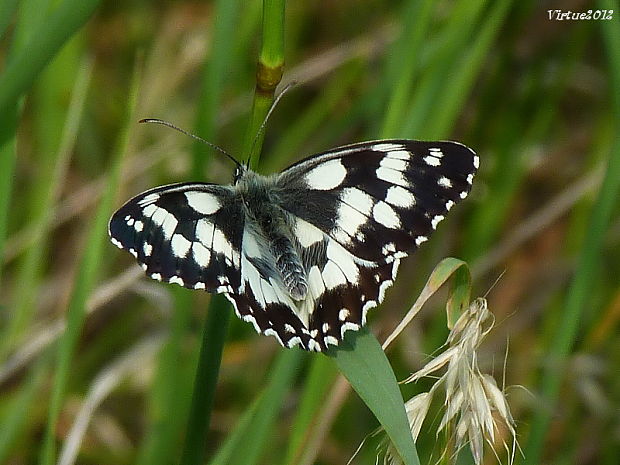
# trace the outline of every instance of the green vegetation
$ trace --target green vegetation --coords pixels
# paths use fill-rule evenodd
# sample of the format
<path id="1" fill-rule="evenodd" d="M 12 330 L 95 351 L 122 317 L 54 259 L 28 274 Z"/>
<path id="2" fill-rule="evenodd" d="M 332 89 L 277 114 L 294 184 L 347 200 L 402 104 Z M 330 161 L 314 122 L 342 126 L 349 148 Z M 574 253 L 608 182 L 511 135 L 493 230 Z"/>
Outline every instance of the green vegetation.
<path id="1" fill-rule="evenodd" d="M 430 389 L 429 379 L 400 386 L 396 384 L 424 366 L 447 338 L 446 295 L 434 296 L 384 353 L 379 345 L 406 315 L 438 262 L 448 255 L 469 261 L 473 292 L 462 275 L 454 298 L 466 301 L 486 294 L 496 325 L 476 354 L 479 369 L 492 375 L 507 394 L 524 455 L 516 454 L 516 463 L 616 464 L 619 454 L 620 352 L 620 13 L 612 0 L 602 0 L 583 9 L 615 10 L 611 19 L 553 21 L 537 1 L 344 0 L 337 2 L 235 0 L 105 3 L 89 0 L 5 0 L 0 11 L 0 463 L 15 464 L 343 464 L 360 448 L 353 463 L 373 464 L 383 437 L 370 434 L 383 425 L 406 463 L 474 463 L 467 447 L 455 457 L 442 457 L 452 440 L 436 433 L 441 415 L 432 403 L 415 445 L 405 432 L 402 402 Z M 123 200 L 151 186 L 191 179 L 228 184 L 233 164 L 210 149 L 161 126 L 136 124 L 146 117 L 163 118 L 207 138 L 264 173 L 273 172 L 315 152 L 358 141 L 384 137 L 459 140 L 478 151 L 482 164 L 471 196 L 453 211 L 427 245 L 402 263 L 399 276 L 382 307 L 371 312 L 369 328 L 347 338 L 353 348 L 324 355 L 284 349 L 233 316 L 226 299 L 147 280 L 129 257 L 107 242 L 106 221 Z M 299 82 L 279 103 L 263 134 L 256 134 L 274 99 L 277 84 Z M 496 443 L 511 442 L 507 431 L 497 431 Z M 458 306 L 451 300 L 451 325 L 458 319 Z"/>

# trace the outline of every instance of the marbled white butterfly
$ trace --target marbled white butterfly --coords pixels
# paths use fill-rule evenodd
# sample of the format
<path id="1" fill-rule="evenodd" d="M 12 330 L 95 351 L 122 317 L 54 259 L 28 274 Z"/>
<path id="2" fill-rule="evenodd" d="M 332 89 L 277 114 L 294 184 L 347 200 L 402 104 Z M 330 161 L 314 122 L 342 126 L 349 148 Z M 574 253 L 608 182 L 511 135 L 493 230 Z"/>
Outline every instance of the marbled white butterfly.
<path id="1" fill-rule="evenodd" d="M 407 140 L 379 140 L 340 147 L 305 159 L 274 175 L 262 176 L 239 163 L 232 185 L 201 183 L 181 183 L 154 188 L 131 199 L 114 214 L 109 223 L 109 233 L 114 244 L 129 251 L 151 278 L 195 289 L 224 294 L 233 304 L 238 317 L 252 324 L 259 333 L 273 336 L 285 347 L 299 346 L 305 350 L 321 351 L 340 342 L 348 330 L 357 330 L 366 323 L 367 311 L 382 302 L 386 290 L 394 281 L 400 261 L 425 241 L 453 206 L 468 195 L 480 160 L 472 150 L 456 142 L 427 142 Z"/>

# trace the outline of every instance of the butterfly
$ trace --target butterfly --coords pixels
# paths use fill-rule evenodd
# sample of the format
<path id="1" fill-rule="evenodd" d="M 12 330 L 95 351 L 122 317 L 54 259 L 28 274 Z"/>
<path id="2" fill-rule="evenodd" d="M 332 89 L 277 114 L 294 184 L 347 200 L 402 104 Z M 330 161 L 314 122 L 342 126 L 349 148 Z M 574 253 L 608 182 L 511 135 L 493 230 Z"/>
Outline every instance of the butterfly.
<path id="1" fill-rule="evenodd" d="M 429 142 L 409 140 L 378 140 L 339 147 L 304 159 L 279 173 L 264 177 L 238 162 L 232 184 L 180 183 L 154 188 L 136 196 L 114 213 L 108 226 L 112 243 L 132 254 L 151 278 L 189 288 L 224 294 L 233 305 L 238 317 L 254 326 L 257 332 L 273 336 L 285 347 L 297 346 L 310 351 L 323 351 L 340 343 L 348 331 L 354 331 L 365 325 L 368 311 L 382 302 L 386 290 L 395 281 L 400 261 L 426 241 L 453 206 L 469 194 L 480 159 L 471 149 L 457 142 Z"/>

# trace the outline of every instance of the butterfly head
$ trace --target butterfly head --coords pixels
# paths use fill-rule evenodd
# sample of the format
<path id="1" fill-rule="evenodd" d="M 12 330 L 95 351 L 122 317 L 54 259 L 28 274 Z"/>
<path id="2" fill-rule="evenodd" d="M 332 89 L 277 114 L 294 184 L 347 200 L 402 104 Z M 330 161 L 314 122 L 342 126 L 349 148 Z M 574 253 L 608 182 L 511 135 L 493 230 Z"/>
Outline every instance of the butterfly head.
<path id="1" fill-rule="evenodd" d="M 246 174 L 249 168 L 243 164 L 239 163 L 236 167 L 233 176 L 233 185 L 236 185 L 241 178 Z"/>

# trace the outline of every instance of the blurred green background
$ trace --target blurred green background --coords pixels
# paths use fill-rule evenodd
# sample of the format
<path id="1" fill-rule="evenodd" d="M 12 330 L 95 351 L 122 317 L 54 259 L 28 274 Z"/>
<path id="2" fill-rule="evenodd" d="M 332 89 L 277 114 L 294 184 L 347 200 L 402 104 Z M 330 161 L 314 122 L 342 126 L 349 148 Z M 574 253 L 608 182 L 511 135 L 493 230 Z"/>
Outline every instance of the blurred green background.
<path id="1" fill-rule="evenodd" d="M 617 198 L 620 181 L 620 26 L 618 2 L 366 0 L 314 1 L 290 0 L 286 4 L 284 82 L 298 81 L 269 120 L 260 166 L 262 173 L 274 172 L 314 152 L 357 141 L 389 137 L 459 140 L 478 151 L 482 165 L 470 198 L 453 210 L 429 243 L 402 264 L 399 277 L 382 307 L 371 313 L 370 328 L 381 341 L 406 313 L 437 261 L 450 255 L 467 260 L 473 269 L 475 294 L 487 295 L 498 324 L 479 354 L 479 364 L 506 387 L 524 456 L 517 454 L 517 462 L 560 464 L 617 464 L 620 453 L 620 218 Z M 191 179 L 228 183 L 234 169 L 226 159 L 163 127 L 138 125 L 139 118 L 159 117 L 191 130 L 235 154 L 242 154 L 252 104 L 263 6 L 260 0 L 99 2 L 95 0 L 0 0 L 0 464 L 40 463 L 139 464 L 178 463 L 183 447 L 203 326 L 210 296 L 147 280 L 129 256 L 108 243 L 105 224 L 112 211 L 130 197 L 152 186 Z M 362 402 L 339 383 L 335 366 L 324 355 L 305 355 L 288 366 L 275 339 L 257 336 L 252 327 L 233 318 L 228 332 L 207 442 L 209 463 L 344 464 L 378 423 Z M 436 299 L 418 316 L 388 354 L 399 380 L 421 367 L 447 335 L 442 299 Z M 435 463 L 441 453 L 435 434 L 438 417 L 431 414 L 417 446 L 422 463 Z M 611 20 L 549 20 L 549 9 L 583 12 L 614 9 Z M 369 438 L 354 463 L 375 463 L 377 438 Z M 431 385 L 403 386 L 406 399 Z M 460 454 L 459 463 L 472 463 L 468 454 Z"/>

